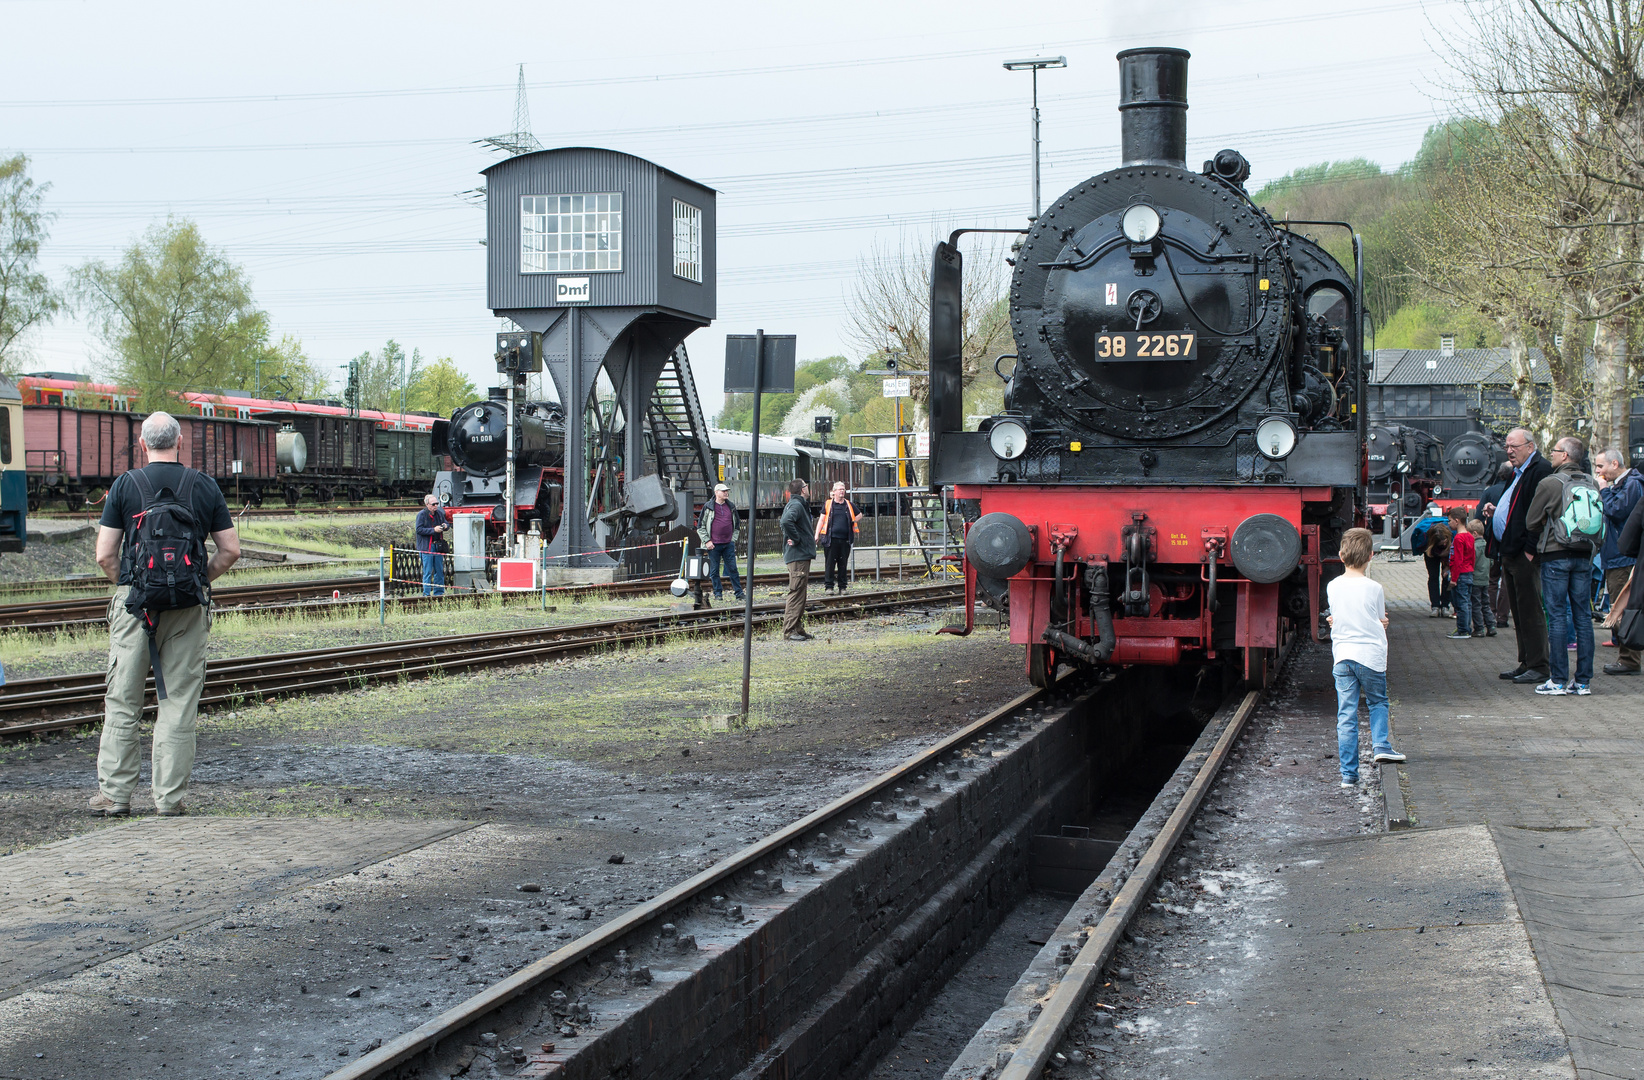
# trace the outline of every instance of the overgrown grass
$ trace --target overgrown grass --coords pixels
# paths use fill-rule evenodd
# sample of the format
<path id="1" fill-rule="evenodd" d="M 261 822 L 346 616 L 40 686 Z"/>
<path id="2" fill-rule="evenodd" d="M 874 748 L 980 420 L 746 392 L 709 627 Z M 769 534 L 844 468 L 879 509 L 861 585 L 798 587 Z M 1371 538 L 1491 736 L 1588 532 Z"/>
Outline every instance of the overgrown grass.
<path id="1" fill-rule="evenodd" d="M 562 664 L 436 676 L 324 697 L 302 698 L 202 718 L 201 727 L 220 733 L 264 731 L 290 738 L 336 739 L 377 745 L 597 757 L 673 745 L 706 743 L 774 725 L 801 722 L 818 699 L 874 713 L 873 688 L 883 671 L 904 671 L 922 655 L 935 659 L 949 643 L 930 634 L 900 628 L 873 634 L 870 656 L 858 634 L 829 643 L 825 631 L 804 652 L 804 663 L 795 663 L 772 631 L 760 632 L 748 720 L 726 719 L 740 710 L 740 642 L 729 636 L 669 640 L 606 649 Z M 894 722 L 884 734 L 895 735 Z"/>

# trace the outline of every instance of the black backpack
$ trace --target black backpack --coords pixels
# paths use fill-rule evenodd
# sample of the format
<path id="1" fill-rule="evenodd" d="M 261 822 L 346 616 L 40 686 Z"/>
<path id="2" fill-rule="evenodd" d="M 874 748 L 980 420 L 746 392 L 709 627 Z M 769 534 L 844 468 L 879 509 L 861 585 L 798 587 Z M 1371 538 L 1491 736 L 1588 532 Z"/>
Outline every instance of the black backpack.
<path id="1" fill-rule="evenodd" d="M 141 497 L 141 508 L 127 527 L 126 558 L 128 562 L 130 587 L 125 606 L 128 612 L 144 621 L 158 699 L 166 698 L 156 638 L 158 613 L 208 604 L 205 552 L 190 499 L 199 473 L 187 468 L 176 492 L 169 487 L 156 488 L 144 469 L 130 471 Z"/>

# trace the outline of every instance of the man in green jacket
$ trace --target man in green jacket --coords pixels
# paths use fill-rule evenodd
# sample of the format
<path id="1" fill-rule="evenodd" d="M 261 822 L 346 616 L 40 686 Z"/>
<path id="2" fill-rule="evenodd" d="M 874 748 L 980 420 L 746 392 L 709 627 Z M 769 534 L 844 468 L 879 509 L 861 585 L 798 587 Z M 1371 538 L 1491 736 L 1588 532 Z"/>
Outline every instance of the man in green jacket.
<path id="1" fill-rule="evenodd" d="M 780 525 L 784 540 L 784 561 L 790 573 L 783 630 L 785 640 L 803 642 L 813 638 L 803 629 L 803 618 L 811 563 L 815 556 L 814 521 L 807 505 L 808 485 L 803 479 L 793 479 L 788 484 L 789 500 L 780 517 Z"/>

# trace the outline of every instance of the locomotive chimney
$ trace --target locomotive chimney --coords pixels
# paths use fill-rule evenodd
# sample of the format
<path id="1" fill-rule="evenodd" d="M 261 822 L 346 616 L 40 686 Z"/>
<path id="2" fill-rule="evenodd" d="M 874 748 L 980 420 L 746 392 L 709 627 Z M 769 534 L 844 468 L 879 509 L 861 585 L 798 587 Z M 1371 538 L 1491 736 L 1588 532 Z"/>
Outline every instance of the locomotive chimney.
<path id="1" fill-rule="evenodd" d="M 1168 165 L 1185 169 L 1188 50 L 1168 47 L 1126 49 L 1117 54 L 1120 70 L 1122 149 L 1123 165 Z"/>

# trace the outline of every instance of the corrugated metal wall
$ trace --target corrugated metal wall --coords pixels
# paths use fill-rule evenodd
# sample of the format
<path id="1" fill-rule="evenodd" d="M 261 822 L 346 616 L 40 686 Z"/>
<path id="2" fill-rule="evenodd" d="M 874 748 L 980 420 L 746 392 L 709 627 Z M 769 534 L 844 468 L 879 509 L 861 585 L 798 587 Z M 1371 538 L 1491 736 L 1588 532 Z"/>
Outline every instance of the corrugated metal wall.
<path id="1" fill-rule="evenodd" d="M 706 319 L 714 318 L 714 192 L 633 155 L 597 148 L 561 148 L 513 157 L 484 170 L 487 186 L 487 304 L 492 310 L 556 308 L 553 289 L 556 277 L 588 277 L 591 287 L 588 307 L 665 307 Z M 528 195 L 588 194 L 620 191 L 623 196 L 622 271 L 574 271 L 521 274 L 521 197 Z M 677 195 L 703 211 L 704 281 L 699 285 L 672 277 L 672 199 Z"/>

